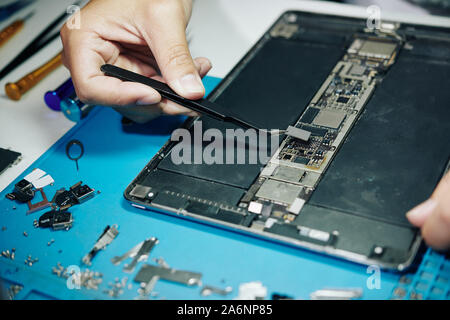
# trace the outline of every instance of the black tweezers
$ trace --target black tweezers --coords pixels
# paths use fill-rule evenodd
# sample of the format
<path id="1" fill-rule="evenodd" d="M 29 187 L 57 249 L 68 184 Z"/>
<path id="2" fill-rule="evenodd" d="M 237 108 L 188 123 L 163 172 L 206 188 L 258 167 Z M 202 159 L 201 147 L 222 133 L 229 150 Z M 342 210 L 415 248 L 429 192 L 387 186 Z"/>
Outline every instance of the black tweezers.
<path id="1" fill-rule="evenodd" d="M 141 83 L 151 87 L 160 93 L 161 96 L 176 103 L 192 110 L 219 120 L 233 123 L 244 128 L 250 128 L 258 130 L 264 130 L 254 124 L 242 119 L 230 110 L 225 108 L 206 99 L 192 100 L 187 99 L 177 94 L 167 85 L 161 82 L 141 75 L 109 64 L 106 64 L 101 67 L 101 70 L 105 75 L 114 77 L 124 81 Z"/>

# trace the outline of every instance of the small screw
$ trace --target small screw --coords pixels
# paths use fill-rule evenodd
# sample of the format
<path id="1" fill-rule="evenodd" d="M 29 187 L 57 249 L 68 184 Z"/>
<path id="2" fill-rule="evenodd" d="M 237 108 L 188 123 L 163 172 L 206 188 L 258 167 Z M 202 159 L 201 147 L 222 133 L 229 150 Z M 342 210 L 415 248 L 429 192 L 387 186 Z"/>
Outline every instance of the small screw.
<path id="1" fill-rule="evenodd" d="M 376 248 L 375 246 L 374 253 L 378 255 L 379 255 L 383 252 L 383 248 L 379 246 L 377 246 Z"/>
<path id="2" fill-rule="evenodd" d="M 400 283 L 409 284 L 411 283 L 411 278 L 410 278 L 406 276 L 402 276 L 399 280 Z"/>
<path id="3" fill-rule="evenodd" d="M 394 291 L 394 295 L 396 295 L 396 296 L 401 298 L 405 297 L 406 293 L 405 289 L 400 287 L 396 288 Z"/>
<path id="4" fill-rule="evenodd" d="M 423 295 L 421 293 L 417 293 L 413 291 L 413 292 L 410 293 L 410 299 L 415 300 L 421 300 L 423 299 Z"/>
<path id="5" fill-rule="evenodd" d="M 40 259 L 36 258 L 33 259 L 31 255 L 28 255 L 27 259 L 24 261 L 26 265 L 30 266 L 30 267 L 35 263 L 39 261 L 39 260 Z"/>

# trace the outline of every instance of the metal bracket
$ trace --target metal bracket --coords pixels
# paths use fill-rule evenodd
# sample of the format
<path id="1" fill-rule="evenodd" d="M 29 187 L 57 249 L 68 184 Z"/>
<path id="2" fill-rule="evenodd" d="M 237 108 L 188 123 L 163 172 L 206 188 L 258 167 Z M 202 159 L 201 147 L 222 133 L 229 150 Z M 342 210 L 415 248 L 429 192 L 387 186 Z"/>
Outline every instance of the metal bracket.
<path id="1" fill-rule="evenodd" d="M 27 215 L 33 213 L 42 209 L 47 208 L 51 206 L 51 204 L 48 200 L 45 193 L 44 193 L 43 189 L 38 189 L 40 192 L 43 199 L 42 201 L 32 205 L 31 200 L 27 202 L 29 210 L 27 211 Z"/>
<path id="2" fill-rule="evenodd" d="M 124 265 L 124 272 L 131 273 L 134 271 L 136 266 L 138 262 L 146 261 L 148 259 L 150 251 L 152 250 L 155 245 L 159 243 L 158 239 L 154 237 L 147 239 L 135 246 L 127 252 L 120 256 L 116 256 L 111 259 L 111 262 L 115 265 L 117 265 L 129 258 L 133 258 L 132 263 Z"/>
<path id="3" fill-rule="evenodd" d="M 110 244 L 115 238 L 118 235 L 119 231 L 117 230 L 118 226 L 116 225 L 111 226 L 113 227 L 107 226 L 102 234 L 99 238 L 94 246 L 91 251 L 82 258 L 82 262 L 87 265 L 89 266 L 92 264 L 91 261 L 97 253 L 101 250 L 106 248 L 106 246 Z"/>
<path id="4" fill-rule="evenodd" d="M 231 293 L 232 291 L 232 287 L 230 286 L 225 287 L 224 289 L 207 285 L 206 285 L 202 288 L 201 293 L 201 295 L 206 297 L 207 296 L 211 296 L 209 295 L 215 294 L 223 296 L 225 296 Z"/>
<path id="5" fill-rule="evenodd" d="M 346 300 L 357 299 L 362 297 L 363 291 L 361 288 L 342 288 L 338 289 L 323 289 L 312 292 L 310 295 L 311 300 Z"/>
<path id="6" fill-rule="evenodd" d="M 179 283 L 190 286 L 201 285 L 202 274 L 194 272 L 176 270 L 171 268 L 167 268 L 160 266 L 156 266 L 145 264 L 140 270 L 136 276 L 134 281 L 142 283 L 148 283 L 154 276 L 158 276 L 160 279 Z"/>

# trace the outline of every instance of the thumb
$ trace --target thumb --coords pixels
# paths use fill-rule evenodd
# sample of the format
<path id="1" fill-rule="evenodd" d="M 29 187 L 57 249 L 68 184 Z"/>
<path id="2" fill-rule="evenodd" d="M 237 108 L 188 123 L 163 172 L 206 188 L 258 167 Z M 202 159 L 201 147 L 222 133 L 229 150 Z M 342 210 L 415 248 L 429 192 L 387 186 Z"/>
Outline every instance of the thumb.
<path id="1" fill-rule="evenodd" d="M 439 203 L 429 218 L 427 219 L 422 228 L 422 235 L 428 245 L 438 250 L 444 250 L 450 248 L 450 208 L 447 208 Z"/>
<path id="2" fill-rule="evenodd" d="M 424 225 L 427 220 L 433 213 L 436 209 L 437 205 L 437 201 L 432 198 L 431 198 L 420 204 L 411 210 L 407 213 L 407 217 L 411 224 L 415 226 L 420 228 Z"/>
<path id="3" fill-rule="evenodd" d="M 187 21 L 186 12 L 178 1 L 156 1 L 152 6 L 150 15 L 144 25 L 144 37 L 150 48 L 155 58 L 164 79 L 173 90 L 188 99 L 199 99 L 204 96 L 205 90 L 200 77 L 189 50 L 186 35 L 186 29 Z"/>
<path id="4" fill-rule="evenodd" d="M 421 204 L 407 213 L 407 217 L 412 224 L 421 228 L 423 238 L 424 238 L 427 244 L 437 249 L 445 249 L 450 247 L 450 177 L 450 173 L 447 173 L 437 186 L 430 199 Z"/>

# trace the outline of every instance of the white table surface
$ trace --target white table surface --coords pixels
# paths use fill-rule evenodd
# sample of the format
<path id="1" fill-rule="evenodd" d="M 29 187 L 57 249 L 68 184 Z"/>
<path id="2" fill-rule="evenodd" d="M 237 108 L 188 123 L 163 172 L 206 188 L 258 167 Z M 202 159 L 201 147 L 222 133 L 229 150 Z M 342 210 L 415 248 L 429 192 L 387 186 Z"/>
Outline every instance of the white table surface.
<path id="1" fill-rule="evenodd" d="M 189 29 L 191 51 L 194 56 L 205 56 L 211 59 L 213 66 L 210 76 L 224 77 L 265 31 L 284 11 L 291 9 L 346 16 L 367 17 L 366 8 L 342 4 L 312 1 L 288 0 L 196 0 L 193 14 Z M 61 113 L 52 111 L 44 105 L 43 97 L 45 92 L 56 87 L 69 77 L 69 72 L 62 67 L 51 74 L 18 102 L 11 101 L 6 98 L 3 89 L 6 82 L 16 81 L 24 75 L 40 65 L 61 50 L 61 41 L 57 39 L 3 79 L 0 84 L 0 147 L 8 148 L 22 153 L 22 160 L 16 165 L 8 169 L 0 175 L 0 192 L 36 160 L 70 129 L 75 124 L 65 119 Z M 24 30 L 0 49 L 0 69 L 4 66 L 16 55 L 51 21 L 67 8 L 74 0 L 41 0 L 0 24 L 1 29 L 19 17 L 34 9 L 36 14 L 27 23 Z M 450 18 L 436 17 L 424 15 L 413 15 L 402 12 L 382 12 L 382 19 L 450 27 Z"/>

